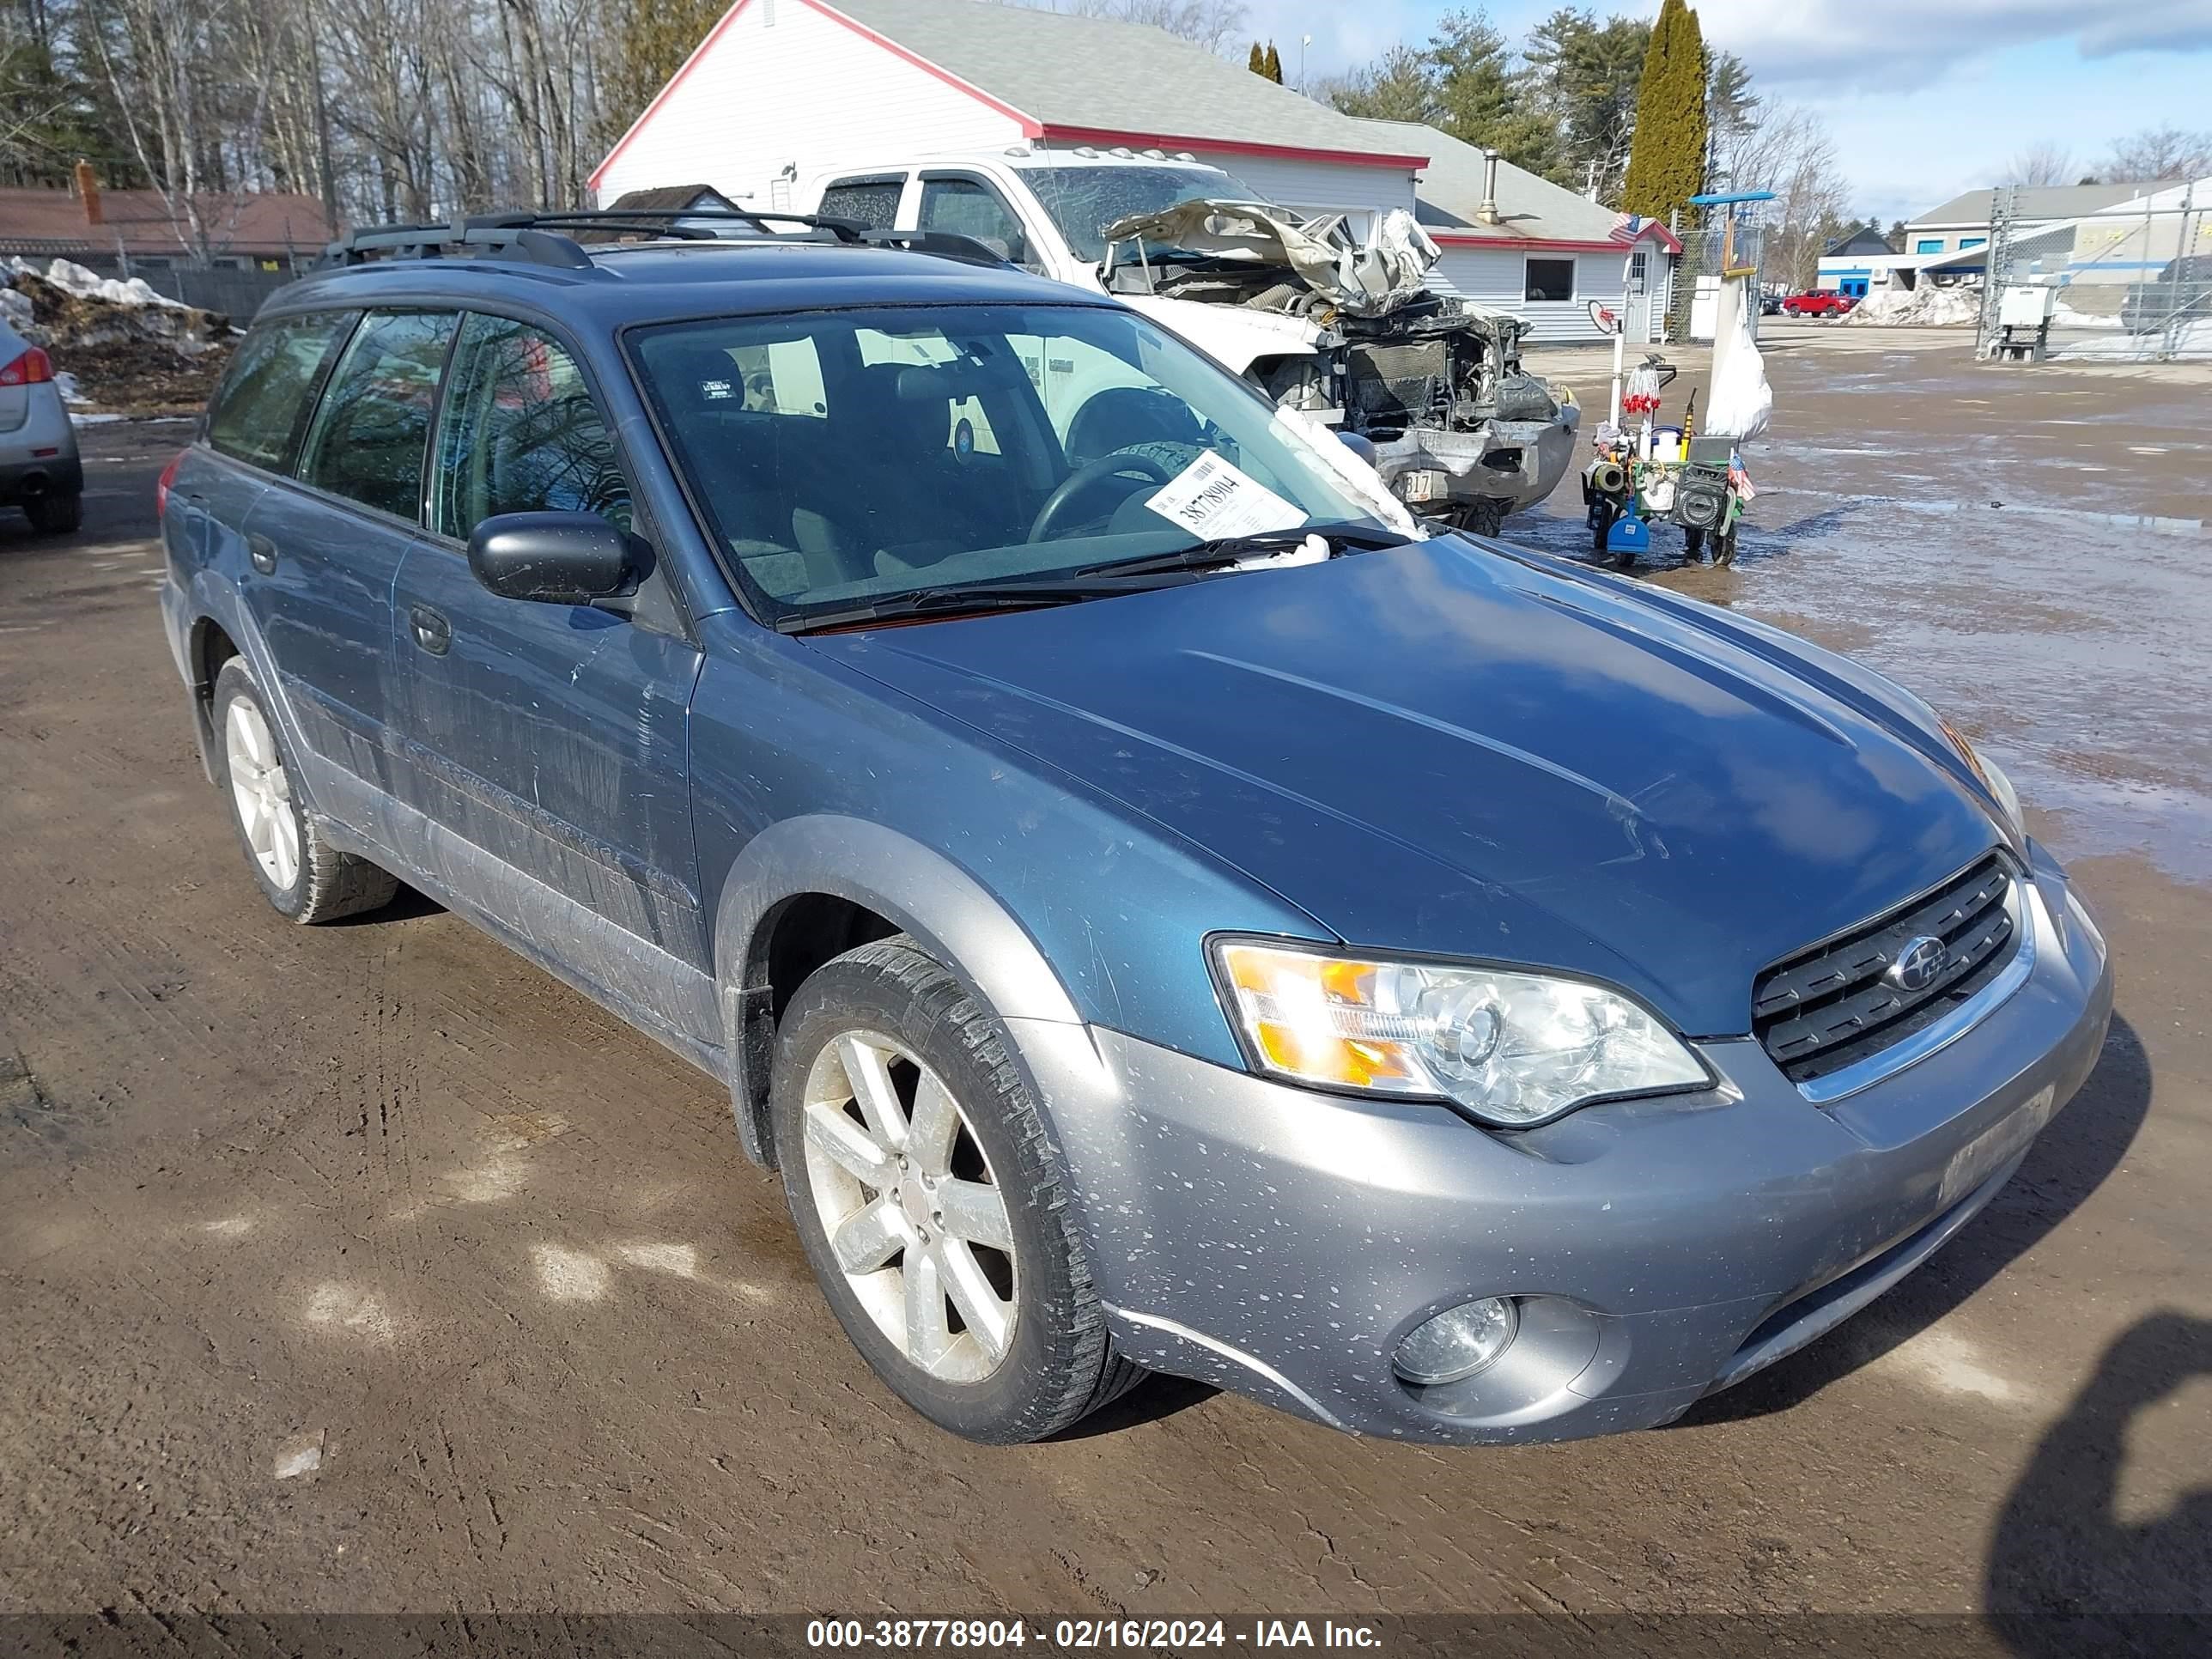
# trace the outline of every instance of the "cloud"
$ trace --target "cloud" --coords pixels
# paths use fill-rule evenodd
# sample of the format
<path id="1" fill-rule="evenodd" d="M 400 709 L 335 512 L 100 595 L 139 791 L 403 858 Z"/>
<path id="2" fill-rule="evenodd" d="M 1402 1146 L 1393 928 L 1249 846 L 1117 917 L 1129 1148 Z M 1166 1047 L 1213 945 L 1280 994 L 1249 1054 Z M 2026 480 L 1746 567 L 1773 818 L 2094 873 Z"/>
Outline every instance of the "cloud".
<path id="1" fill-rule="evenodd" d="M 2212 50 L 2212 0 L 2135 0 L 2127 7 L 2086 5 L 2077 0 L 1699 0 L 1697 8 L 1706 41 L 1743 56 L 1758 77 L 1771 83 L 1819 82 L 1836 91 L 1891 92 L 1936 82 L 1968 60 L 2039 40 L 2070 41 L 2084 58 L 2096 59 L 2132 52 Z"/>

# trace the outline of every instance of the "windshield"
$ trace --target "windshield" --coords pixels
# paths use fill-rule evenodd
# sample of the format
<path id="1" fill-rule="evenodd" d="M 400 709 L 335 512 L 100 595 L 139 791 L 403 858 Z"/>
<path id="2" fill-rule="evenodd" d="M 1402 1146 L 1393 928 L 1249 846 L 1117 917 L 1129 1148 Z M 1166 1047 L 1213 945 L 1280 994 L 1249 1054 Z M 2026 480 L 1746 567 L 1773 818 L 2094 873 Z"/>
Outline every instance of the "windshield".
<path id="1" fill-rule="evenodd" d="M 1054 166 L 1024 167 L 1022 175 L 1079 258 L 1095 263 L 1104 258 L 1104 228 L 1130 216 L 1156 213 L 1185 201 L 1210 198 L 1257 202 L 1263 199 L 1245 183 L 1218 169 L 1165 166 Z"/>
<path id="2" fill-rule="evenodd" d="M 631 349 L 681 468 L 734 568 L 769 622 L 967 584 L 1061 576 L 1174 553 L 1236 536 L 1292 531 L 1307 525 L 1407 526 L 1331 435 L 1278 412 L 1242 381 L 1129 310 L 1103 306 L 979 306 L 836 311 L 676 323 L 631 334 Z"/>

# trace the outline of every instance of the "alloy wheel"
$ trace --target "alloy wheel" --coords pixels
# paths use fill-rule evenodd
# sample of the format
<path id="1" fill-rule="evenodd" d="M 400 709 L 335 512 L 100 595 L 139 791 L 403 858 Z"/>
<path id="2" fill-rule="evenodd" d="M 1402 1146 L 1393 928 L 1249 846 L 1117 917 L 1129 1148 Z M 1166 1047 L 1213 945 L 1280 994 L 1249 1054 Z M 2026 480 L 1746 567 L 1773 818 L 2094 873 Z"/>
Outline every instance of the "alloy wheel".
<path id="1" fill-rule="evenodd" d="M 292 806 L 289 779 L 264 714 L 249 698 L 240 696 L 231 701 L 226 720 L 228 763 L 234 803 L 250 849 L 264 875 L 277 890 L 289 891 L 300 868 L 300 830 Z"/>
<path id="2" fill-rule="evenodd" d="M 822 1048 L 809 1073 L 803 1098 L 804 1150 L 809 1190 L 838 1271 L 878 1328 L 916 1367 L 942 1382 L 975 1382 L 996 1371 L 1012 1344 L 1018 1315 L 1016 1249 L 1009 1209 L 966 1114 L 943 1082 L 902 1043 L 872 1031 L 848 1031 Z"/>

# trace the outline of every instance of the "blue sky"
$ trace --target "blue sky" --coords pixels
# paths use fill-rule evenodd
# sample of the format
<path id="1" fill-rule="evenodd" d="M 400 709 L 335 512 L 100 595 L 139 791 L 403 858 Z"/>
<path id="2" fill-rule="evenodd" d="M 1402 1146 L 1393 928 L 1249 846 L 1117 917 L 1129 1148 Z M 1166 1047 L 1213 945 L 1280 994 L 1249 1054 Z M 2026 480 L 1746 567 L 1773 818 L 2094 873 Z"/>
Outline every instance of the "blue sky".
<path id="1" fill-rule="evenodd" d="M 2068 149 L 2080 170 L 2093 169 L 2113 139 L 2149 126 L 2212 127 L 2212 0 L 1693 0 L 1708 41 L 1745 57 L 1765 96 L 1814 106 L 1828 123 L 1855 190 L 1854 207 L 1885 220 L 1908 216 L 1962 191 L 1990 184 L 2012 155 L 2045 140 Z M 1310 33 L 1306 73 L 1314 79 L 1373 57 L 1398 40 L 1425 40 L 1435 20 L 1462 0 L 1246 0 L 1249 31 L 1275 39 L 1289 78 L 1296 79 L 1298 37 Z M 1514 40 L 1557 4 L 1492 0 L 1492 22 Z M 1656 14 L 1657 0 L 1590 0 L 1596 10 Z"/>

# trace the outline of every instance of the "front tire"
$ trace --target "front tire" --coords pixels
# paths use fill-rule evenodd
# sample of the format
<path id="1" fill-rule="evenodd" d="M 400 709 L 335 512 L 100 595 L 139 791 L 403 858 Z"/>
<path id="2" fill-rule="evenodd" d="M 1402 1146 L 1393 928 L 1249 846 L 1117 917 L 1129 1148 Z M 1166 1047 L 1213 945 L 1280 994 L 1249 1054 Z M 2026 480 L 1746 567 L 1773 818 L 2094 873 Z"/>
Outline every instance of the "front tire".
<path id="1" fill-rule="evenodd" d="M 1022 1443 L 1058 1433 L 1127 1389 L 1144 1373 L 1115 1354 L 1071 1214 L 1067 1177 L 995 1016 L 941 966 L 902 935 L 861 946 L 826 963 L 801 986 L 778 1024 L 770 1109 L 788 1203 L 804 1249 L 833 1312 L 872 1370 L 911 1407 L 951 1432 L 986 1444 Z"/>
<path id="2" fill-rule="evenodd" d="M 1504 523 L 1512 508 L 1511 501 L 1500 498 L 1478 498 L 1465 512 L 1462 526 L 1469 534 L 1493 539 L 1501 534 Z"/>
<path id="3" fill-rule="evenodd" d="M 317 820 L 305 811 L 294 786 L 292 769 L 260 689 L 243 657 L 234 657 L 223 663 L 215 684 L 212 713 L 222 765 L 223 792 L 253 875 L 272 908 L 295 921 L 308 925 L 382 908 L 393 898 L 398 884 L 392 875 L 368 861 L 331 847 Z"/>

